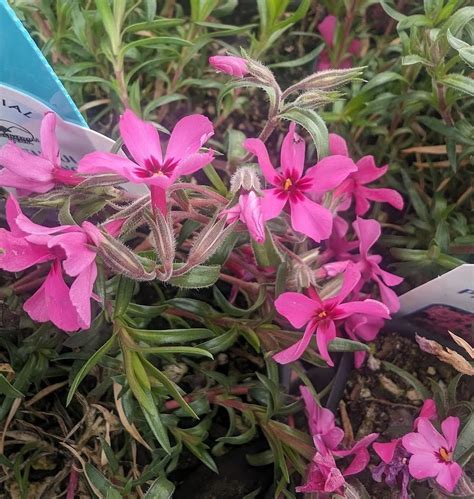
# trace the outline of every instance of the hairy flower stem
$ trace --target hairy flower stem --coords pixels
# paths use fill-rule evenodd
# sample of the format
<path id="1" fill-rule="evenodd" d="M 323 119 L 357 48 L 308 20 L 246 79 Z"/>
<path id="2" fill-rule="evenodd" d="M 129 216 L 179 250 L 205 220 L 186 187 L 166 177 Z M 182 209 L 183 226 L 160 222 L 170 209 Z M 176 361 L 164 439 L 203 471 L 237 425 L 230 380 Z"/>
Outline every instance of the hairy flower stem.
<path id="1" fill-rule="evenodd" d="M 228 199 L 221 195 L 205 186 L 191 183 L 180 182 L 182 183 L 177 183 L 171 186 L 168 190 L 170 194 L 177 190 L 191 190 L 223 204 L 228 204 Z"/>
<path id="2" fill-rule="evenodd" d="M 449 109 L 446 99 L 446 87 L 439 83 L 436 84 L 436 85 L 439 108 L 439 111 L 445 123 L 450 127 L 454 126 L 454 122 Z"/>
<path id="3" fill-rule="evenodd" d="M 241 289 L 247 290 L 249 292 L 253 293 L 258 292 L 259 284 L 255 283 L 251 283 L 229 275 L 221 273 L 220 278 L 221 280 L 237 286 Z"/>

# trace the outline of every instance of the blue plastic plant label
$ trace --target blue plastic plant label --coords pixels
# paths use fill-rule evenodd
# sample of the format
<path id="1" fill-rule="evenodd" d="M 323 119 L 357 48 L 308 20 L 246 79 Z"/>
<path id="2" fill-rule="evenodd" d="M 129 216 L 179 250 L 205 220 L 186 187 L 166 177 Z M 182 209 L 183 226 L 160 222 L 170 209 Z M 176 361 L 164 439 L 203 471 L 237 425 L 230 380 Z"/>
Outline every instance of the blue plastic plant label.
<path id="1" fill-rule="evenodd" d="M 42 118 L 46 112 L 53 111 L 58 115 L 57 134 L 62 156 L 63 167 L 73 168 L 84 154 L 95 150 L 109 151 L 114 143 L 111 139 L 89 129 L 86 122 L 57 76 L 22 24 L 5 0 L 0 0 L 0 147 L 10 140 L 23 149 L 36 153 L 40 152 L 39 132 Z"/>

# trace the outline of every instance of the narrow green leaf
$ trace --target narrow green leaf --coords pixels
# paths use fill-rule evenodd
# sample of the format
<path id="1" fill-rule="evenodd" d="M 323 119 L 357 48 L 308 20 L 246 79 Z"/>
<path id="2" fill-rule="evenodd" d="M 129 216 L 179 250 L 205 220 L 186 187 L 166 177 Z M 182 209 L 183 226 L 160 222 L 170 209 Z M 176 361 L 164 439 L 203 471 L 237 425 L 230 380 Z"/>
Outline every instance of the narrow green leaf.
<path id="1" fill-rule="evenodd" d="M 365 351 L 367 352 L 371 350 L 368 345 L 360 342 L 343 338 L 336 338 L 330 342 L 328 346 L 328 351 L 333 352 L 350 352 Z"/>
<path id="2" fill-rule="evenodd" d="M 328 155 L 329 134 L 325 123 L 319 115 L 315 111 L 308 109 L 293 108 L 279 115 L 279 118 L 294 121 L 299 124 L 308 131 L 312 138 L 316 148 L 319 160 Z"/>
<path id="3" fill-rule="evenodd" d="M 258 265 L 263 268 L 268 267 L 278 267 L 282 261 L 282 257 L 279 252 L 276 248 L 270 231 L 266 226 L 265 229 L 265 242 L 261 244 L 256 243 L 252 238 L 251 242 L 252 248 Z"/>
<path id="4" fill-rule="evenodd" d="M 102 358 L 114 345 L 116 340 L 115 334 L 109 338 L 109 339 L 103 346 L 92 355 L 89 359 L 81 368 L 76 375 L 72 383 L 66 399 L 66 407 L 69 405 L 72 399 L 77 388 L 87 374 Z"/>
<path id="5" fill-rule="evenodd" d="M 431 395 L 427 388 L 414 376 L 406 371 L 387 361 L 382 361 L 383 365 L 387 370 L 396 374 L 404 380 L 408 384 L 412 386 L 425 400 L 431 397 Z"/>
<path id="6" fill-rule="evenodd" d="M 160 330 L 150 330 L 136 329 L 131 327 L 127 327 L 128 333 L 134 338 L 152 344 L 165 345 L 195 341 L 204 339 L 215 336 L 211 330 L 203 328 L 176 329 Z"/>
<path id="7" fill-rule="evenodd" d="M 169 284 L 186 289 L 196 289 L 209 287 L 216 283 L 220 275 L 221 265 L 200 265 L 193 268 L 187 273 L 178 277 L 173 277 L 167 281 Z M 175 264 L 174 268 L 179 270 L 180 264 Z"/>
<path id="8" fill-rule="evenodd" d="M 468 77 L 461 74 L 448 74 L 438 80 L 442 84 L 455 90 L 474 96 L 474 80 Z"/>
<path id="9" fill-rule="evenodd" d="M 154 481 L 149 488 L 145 494 L 144 499 L 172 499 L 175 489 L 175 485 L 164 476 L 161 476 Z"/>
<path id="10" fill-rule="evenodd" d="M 214 286 L 213 291 L 214 297 L 216 304 L 220 306 L 226 314 L 235 317 L 244 317 L 249 315 L 253 312 L 257 310 L 264 302 L 266 298 L 266 290 L 265 286 L 260 286 L 259 293 L 252 306 L 247 309 L 243 309 L 235 306 L 229 302 L 218 288 Z"/>
<path id="11" fill-rule="evenodd" d="M 0 393 L 6 396 L 12 397 L 15 398 L 20 398 L 24 396 L 22 393 L 13 386 L 10 383 L 4 375 L 0 373 Z"/>

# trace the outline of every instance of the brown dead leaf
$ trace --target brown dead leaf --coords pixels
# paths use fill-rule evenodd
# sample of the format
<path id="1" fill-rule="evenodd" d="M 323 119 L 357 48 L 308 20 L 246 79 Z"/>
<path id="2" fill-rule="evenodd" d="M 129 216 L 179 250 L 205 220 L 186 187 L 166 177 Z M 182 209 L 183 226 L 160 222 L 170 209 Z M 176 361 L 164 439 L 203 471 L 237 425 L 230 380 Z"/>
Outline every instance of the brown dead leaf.
<path id="1" fill-rule="evenodd" d="M 409 154 L 416 153 L 436 155 L 443 155 L 447 154 L 447 149 L 445 145 L 436 145 L 432 146 L 417 146 L 408 148 L 401 151 L 404 154 Z M 456 150 L 457 153 L 462 152 L 461 146 L 457 145 Z"/>
<path id="2" fill-rule="evenodd" d="M 444 349 L 439 343 L 416 335 L 416 340 L 421 350 L 425 352 L 436 356 L 441 361 L 449 364 L 459 372 L 470 376 L 474 376 L 474 367 L 462 356 L 456 352 L 448 348 Z"/>
<path id="3" fill-rule="evenodd" d="M 460 337 L 450 331 L 448 331 L 453 340 L 461 347 L 465 350 L 472 359 L 474 359 L 474 349 L 467 341 Z"/>

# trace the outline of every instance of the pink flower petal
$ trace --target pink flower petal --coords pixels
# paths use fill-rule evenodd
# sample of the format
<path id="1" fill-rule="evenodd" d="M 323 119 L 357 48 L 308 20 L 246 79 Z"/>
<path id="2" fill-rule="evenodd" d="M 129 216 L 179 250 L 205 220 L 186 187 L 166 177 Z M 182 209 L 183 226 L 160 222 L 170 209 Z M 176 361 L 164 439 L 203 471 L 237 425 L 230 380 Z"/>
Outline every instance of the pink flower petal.
<path id="1" fill-rule="evenodd" d="M 267 149 L 264 143 L 259 139 L 250 138 L 244 141 L 244 145 L 245 149 L 257 157 L 258 163 L 266 180 L 272 185 L 275 186 L 279 183 L 280 177 L 274 168 L 270 160 Z"/>
<path id="2" fill-rule="evenodd" d="M 325 320 L 320 322 L 317 328 L 316 335 L 317 344 L 319 352 L 322 358 L 326 361 L 329 366 L 333 367 L 334 363 L 331 358 L 328 351 L 328 346 L 331 341 L 336 337 L 336 330 L 334 322 L 331 320 Z"/>
<path id="3" fill-rule="evenodd" d="M 363 448 L 356 452 L 351 462 L 348 466 L 343 472 L 343 476 L 348 476 L 360 473 L 362 471 L 366 468 L 370 460 L 370 456 L 367 448 Z"/>
<path id="4" fill-rule="evenodd" d="M 382 303 L 378 301 L 370 299 L 367 299 L 363 301 L 356 301 L 345 303 L 338 305 L 335 317 L 339 320 L 348 317 L 353 314 L 357 313 L 386 319 L 390 318 L 390 313 L 388 308 Z"/>
<path id="5" fill-rule="evenodd" d="M 281 364 L 287 364 L 293 362 L 297 360 L 303 355 L 311 340 L 312 336 L 314 332 L 314 325 L 313 321 L 310 321 L 307 326 L 304 333 L 302 338 L 294 344 L 286 349 L 274 355 L 273 358 L 275 361 Z"/>
<path id="6" fill-rule="evenodd" d="M 356 285 L 359 283 L 361 276 L 360 272 L 357 269 L 354 264 L 348 264 L 345 270 L 344 276 L 341 288 L 336 296 L 325 300 L 325 304 L 326 303 L 331 306 L 337 305 L 344 301 L 348 295 L 352 292 Z"/>
<path id="7" fill-rule="evenodd" d="M 318 24 L 318 29 L 326 43 L 329 47 L 333 46 L 336 28 L 338 22 L 336 17 L 332 15 L 328 15 Z"/>
<path id="8" fill-rule="evenodd" d="M 198 114 L 194 114 L 185 117 L 177 122 L 173 130 L 166 150 L 165 159 L 182 160 L 189 156 L 198 152 L 203 145 L 214 133 L 212 122 L 205 116 Z"/>
<path id="9" fill-rule="evenodd" d="M 418 420 L 423 417 L 425 417 L 431 420 L 433 419 L 437 419 L 438 417 L 436 404 L 434 400 L 432 399 L 426 399 L 423 403 L 423 405 L 421 409 L 418 418 L 415 420 L 414 427 L 416 431 L 418 424 Z"/>
<path id="10" fill-rule="evenodd" d="M 371 189 L 373 188 L 360 187 L 361 192 L 366 198 L 370 200 L 379 202 L 388 203 L 400 211 L 403 208 L 404 204 L 402 196 L 396 191 L 392 189 L 385 188 Z"/>
<path id="11" fill-rule="evenodd" d="M 355 203 L 355 211 L 357 216 L 361 216 L 365 214 L 369 209 L 370 208 L 370 204 L 366 197 L 364 192 L 362 192 L 362 187 L 360 187 L 357 189 L 352 193 L 354 197 Z"/>
<path id="12" fill-rule="evenodd" d="M 71 286 L 69 295 L 72 303 L 76 310 L 78 321 L 82 329 L 87 329 L 90 327 L 91 319 L 91 300 L 93 287 L 97 276 L 97 268 L 95 263 L 91 263 L 88 267 L 82 270 Z"/>
<path id="13" fill-rule="evenodd" d="M 304 234 L 312 239 L 316 242 L 330 238 L 332 230 L 333 215 L 329 210 L 318 204 L 312 201 L 305 196 L 301 195 L 296 201 L 290 197 L 291 217 L 291 221 L 293 229 Z"/>
<path id="14" fill-rule="evenodd" d="M 150 123 L 140 119 L 128 108 L 120 118 L 119 126 L 121 135 L 128 150 L 135 161 L 143 167 L 153 158 L 160 163 L 162 162 L 162 154 L 159 135 L 157 129 Z"/>
<path id="15" fill-rule="evenodd" d="M 64 280 L 60 268 L 60 264 L 56 261 L 52 266 L 47 278 L 37 292 L 24 303 L 24 309 L 32 319 L 38 322 L 45 322 L 50 321 L 60 329 L 67 332 L 77 331 L 80 327 L 76 310 L 71 301 L 69 294 L 69 289 Z"/>
<path id="16" fill-rule="evenodd" d="M 357 217 L 353 223 L 353 227 L 357 236 L 359 240 L 359 247 L 360 253 L 365 259 L 367 256 L 369 251 L 379 238 L 381 234 L 381 228 L 380 224 L 376 220 L 370 219 L 364 219 Z"/>
<path id="17" fill-rule="evenodd" d="M 54 182 L 47 182 L 33 181 L 26 178 L 20 176 L 10 171 L 5 168 L 0 171 L 0 186 L 5 187 L 20 189 L 26 193 L 45 193 L 49 191 L 54 188 L 55 184 Z"/>
<path id="18" fill-rule="evenodd" d="M 240 218 L 243 223 L 245 223 L 251 236 L 258 244 L 262 244 L 265 240 L 265 230 L 261 208 L 261 198 L 253 191 L 251 191 L 247 194 L 242 194 L 239 199 L 240 209 Z"/>
<path id="19" fill-rule="evenodd" d="M 163 214 L 167 214 L 167 197 L 166 190 L 160 186 L 152 185 L 150 187 L 151 199 L 153 207 L 159 209 Z"/>
<path id="20" fill-rule="evenodd" d="M 344 138 L 339 135 L 334 133 L 329 133 L 329 150 L 331 155 L 336 155 L 349 156 L 347 144 Z"/>
<path id="21" fill-rule="evenodd" d="M 360 53 L 362 48 L 362 43 L 360 39 L 356 38 L 351 41 L 351 42 L 348 49 L 348 52 L 356 56 L 359 56 Z"/>
<path id="22" fill-rule="evenodd" d="M 281 315 L 288 319 L 292 326 L 299 329 L 305 325 L 314 315 L 318 305 L 310 298 L 301 293 L 291 292 L 287 292 L 280 295 L 275 301 L 275 308 Z"/>
<path id="23" fill-rule="evenodd" d="M 313 167 L 308 170 L 304 178 L 308 178 L 312 180 L 311 191 L 314 192 L 323 193 L 333 189 L 340 185 L 351 173 L 357 171 L 357 168 L 353 161 L 348 157 L 340 155 L 332 155 L 324 158 Z"/>
<path id="24" fill-rule="evenodd" d="M 443 487 L 449 492 L 453 492 L 454 488 L 461 477 L 463 473 L 461 466 L 455 462 L 446 463 L 440 470 L 436 478 L 437 483 Z"/>
<path id="25" fill-rule="evenodd" d="M 281 147 L 281 164 L 285 177 L 291 177 L 293 180 L 301 178 L 304 167 L 305 157 L 305 150 L 306 148 L 304 139 L 296 133 L 295 128 L 296 126 L 294 122 L 290 122 L 289 133 L 286 134 Z"/>
<path id="26" fill-rule="evenodd" d="M 383 270 L 379 268 L 377 273 L 381 276 L 386 285 L 391 286 L 396 286 L 400 284 L 404 279 L 401 277 L 391 273 Z"/>
<path id="27" fill-rule="evenodd" d="M 57 119 L 56 114 L 52 112 L 46 112 L 42 120 L 40 131 L 41 155 L 53 165 L 57 167 L 60 167 L 59 147 L 55 132 Z"/>
<path id="28" fill-rule="evenodd" d="M 431 449 L 439 450 L 441 447 L 448 448 L 447 440 L 437 431 L 429 420 L 425 418 L 421 418 L 418 424 L 418 431 L 425 439 L 429 444 Z"/>
<path id="29" fill-rule="evenodd" d="M 382 302 L 387 306 L 391 314 L 398 312 L 400 308 L 400 302 L 398 297 L 396 293 L 389 287 L 384 284 L 381 279 L 374 276 L 374 280 L 378 283 L 379 290 Z"/>
<path id="30" fill-rule="evenodd" d="M 328 52 L 325 48 L 324 50 L 322 50 L 318 57 L 316 65 L 316 71 L 325 71 L 331 69 L 332 63 Z"/>
<path id="31" fill-rule="evenodd" d="M 0 229 L 0 268 L 10 272 L 18 272 L 37 264 L 47 261 L 54 258 L 48 249 L 42 246 L 38 246 L 30 243 L 22 237 L 16 237 L 4 229 Z"/>
<path id="32" fill-rule="evenodd" d="M 67 274 L 71 276 L 77 276 L 93 263 L 96 256 L 95 252 L 87 247 L 88 239 L 85 233 L 77 231 L 50 237 L 48 243 L 48 247 L 51 248 L 58 246 L 62 248 L 66 254 L 66 258 L 62 263 L 64 269 Z"/>
<path id="33" fill-rule="evenodd" d="M 24 236 L 25 232 L 18 227 L 16 220 L 19 215 L 23 215 L 21 208 L 17 200 L 13 194 L 10 194 L 6 202 L 6 219 L 10 228 L 11 234 L 18 237 L 20 236 Z"/>
<path id="34" fill-rule="evenodd" d="M 356 166 L 357 164 L 358 171 L 355 177 L 360 184 L 366 184 L 374 181 L 384 175 L 388 171 L 388 166 L 377 167 L 373 156 L 369 155 L 363 157 L 357 161 Z"/>
<path id="35" fill-rule="evenodd" d="M 439 448 L 435 445 L 431 445 L 431 443 L 427 442 L 424 436 L 416 432 L 408 433 L 402 437 L 402 443 L 404 448 L 409 452 L 413 454 L 422 453 L 432 453 L 437 452 Z"/>
<path id="36" fill-rule="evenodd" d="M 79 173 L 95 174 L 106 173 L 115 173 L 133 182 L 141 183 L 148 174 L 147 170 L 126 158 L 123 158 L 115 154 L 100 152 L 94 152 L 86 155 L 79 161 L 78 168 Z M 142 178 L 136 175 L 137 171 L 142 173 Z"/>
<path id="37" fill-rule="evenodd" d="M 189 175 L 199 170 L 208 164 L 211 163 L 214 158 L 214 151 L 207 151 L 209 152 L 192 154 L 181 160 L 173 173 L 172 180 L 176 179 L 182 175 Z"/>
<path id="38" fill-rule="evenodd" d="M 288 200 L 288 194 L 280 189 L 269 189 L 263 191 L 264 198 L 263 196 L 261 203 L 261 207 L 263 219 L 265 221 L 272 219 L 280 215 Z"/>
<path id="39" fill-rule="evenodd" d="M 411 456 L 409 463 L 409 471 L 412 476 L 417 479 L 423 479 L 436 476 L 442 469 L 444 465 L 438 461 L 434 453 L 432 452 L 421 452 Z"/>
<path id="40" fill-rule="evenodd" d="M 53 164 L 48 160 L 44 158 L 27 152 L 21 149 L 9 141 L 7 144 L 0 148 L 0 165 L 19 177 L 32 181 L 32 187 L 35 187 L 37 182 L 44 183 L 49 183 L 53 182 Z M 31 192 L 34 189 L 30 188 Z"/>
<path id="41" fill-rule="evenodd" d="M 377 442 L 373 442 L 373 449 L 382 460 L 384 463 L 389 464 L 392 460 L 396 449 L 401 439 L 395 439 L 387 443 Z"/>
<path id="42" fill-rule="evenodd" d="M 460 424 L 459 418 L 457 417 L 450 416 L 441 423 L 441 427 L 443 434 L 446 439 L 448 446 L 448 450 L 454 451 L 457 443 L 457 437 Z"/>

